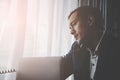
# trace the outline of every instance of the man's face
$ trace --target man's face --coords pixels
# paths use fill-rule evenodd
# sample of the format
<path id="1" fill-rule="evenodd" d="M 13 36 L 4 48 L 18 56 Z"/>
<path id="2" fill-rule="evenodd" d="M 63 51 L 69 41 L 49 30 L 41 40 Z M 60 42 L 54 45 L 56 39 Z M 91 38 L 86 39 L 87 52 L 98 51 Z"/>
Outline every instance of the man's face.
<path id="1" fill-rule="evenodd" d="M 69 21 L 70 31 L 71 33 L 77 41 L 80 41 L 84 36 L 84 31 L 82 23 L 80 20 L 79 18 L 78 20 L 77 13 L 78 12 L 74 12 L 70 17 L 68 21 Z"/>

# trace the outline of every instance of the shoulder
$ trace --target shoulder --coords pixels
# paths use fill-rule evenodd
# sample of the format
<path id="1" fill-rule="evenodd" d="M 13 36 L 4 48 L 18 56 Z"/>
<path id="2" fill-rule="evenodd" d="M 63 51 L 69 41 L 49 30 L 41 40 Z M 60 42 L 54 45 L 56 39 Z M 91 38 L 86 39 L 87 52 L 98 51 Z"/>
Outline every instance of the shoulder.
<path id="1" fill-rule="evenodd" d="M 78 46 L 78 42 L 77 41 L 73 41 L 75 42 L 72 44 L 71 50 L 76 48 Z"/>
<path id="2" fill-rule="evenodd" d="M 103 38 L 104 44 L 109 45 L 118 47 L 116 46 L 120 46 L 120 38 L 116 38 L 112 36 L 108 35 L 110 36 L 106 35 L 105 34 L 104 40 Z M 109 46 L 109 47 L 110 47 L 111 46 Z"/>
<path id="3" fill-rule="evenodd" d="M 109 51 L 109 53 L 115 53 L 113 54 L 118 53 L 120 52 L 120 38 L 116 38 L 112 36 L 108 35 L 105 35 L 103 39 L 101 45 L 103 46 L 101 46 L 104 51 Z"/>

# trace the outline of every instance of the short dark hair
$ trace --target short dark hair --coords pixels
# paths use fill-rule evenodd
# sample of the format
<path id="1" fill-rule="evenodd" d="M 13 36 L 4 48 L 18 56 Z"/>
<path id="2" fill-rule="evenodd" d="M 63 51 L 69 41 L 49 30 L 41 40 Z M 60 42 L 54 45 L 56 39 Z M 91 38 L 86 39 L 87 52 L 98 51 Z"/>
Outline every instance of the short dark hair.
<path id="1" fill-rule="evenodd" d="M 81 21 L 82 19 L 83 23 L 87 23 L 83 21 L 86 21 L 88 18 L 88 16 L 94 16 L 95 20 L 95 27 L 103 31 L 104 30 L 105 30 L 104 24 L 104 20 L 102 16 L 102 14 L 98 8 L 94 8 L 90 6 L 83 6 L 79 7 L 73 11 L 72 11 L 68 17 L 68 19 L 69 19 L 71 15 L 75 12 L 77 12 L 77 17 L 80 18 Z"/>

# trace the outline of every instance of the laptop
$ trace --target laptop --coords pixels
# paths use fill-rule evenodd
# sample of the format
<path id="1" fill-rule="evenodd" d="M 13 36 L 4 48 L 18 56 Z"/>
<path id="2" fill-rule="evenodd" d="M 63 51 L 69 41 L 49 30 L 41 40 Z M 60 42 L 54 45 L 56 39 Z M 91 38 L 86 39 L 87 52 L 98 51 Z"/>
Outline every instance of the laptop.
<path id="1" fill-rule="evenodd" d="M 27 58 L 22 58 L 22 59 L 19 63 L 19 67 L 18 67 L 16 80 L 60 80 L 60 61 L 61 57 L 25 57 Z"/>

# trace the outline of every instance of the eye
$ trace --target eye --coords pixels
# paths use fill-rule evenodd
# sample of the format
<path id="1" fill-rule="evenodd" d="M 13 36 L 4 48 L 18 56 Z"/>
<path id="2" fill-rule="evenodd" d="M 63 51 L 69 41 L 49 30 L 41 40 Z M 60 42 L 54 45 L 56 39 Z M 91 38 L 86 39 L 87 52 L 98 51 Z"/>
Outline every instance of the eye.
<path id="1" fill-rule="evenodd" d="M 71 23 L 71 26 L 73 26 L 77 23 L 75 21 Z"/>

